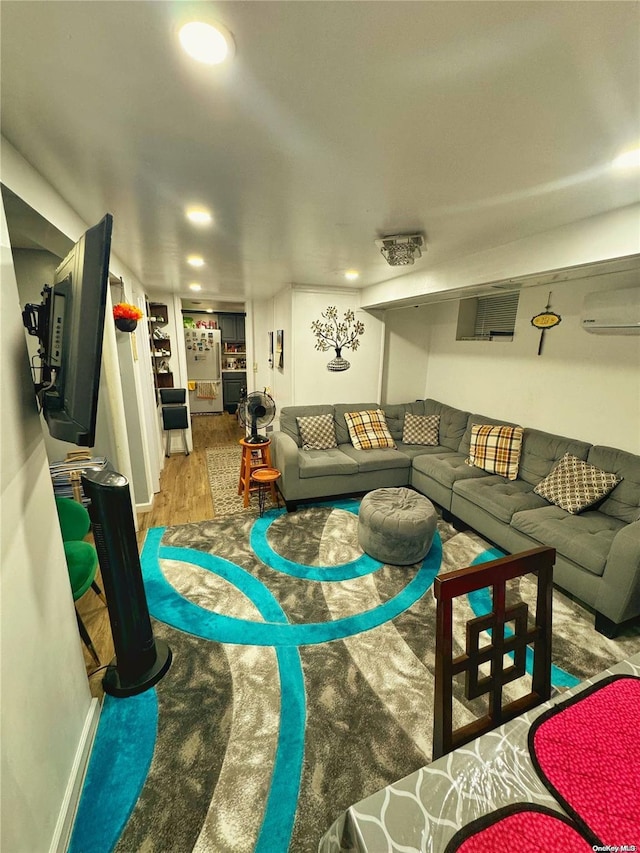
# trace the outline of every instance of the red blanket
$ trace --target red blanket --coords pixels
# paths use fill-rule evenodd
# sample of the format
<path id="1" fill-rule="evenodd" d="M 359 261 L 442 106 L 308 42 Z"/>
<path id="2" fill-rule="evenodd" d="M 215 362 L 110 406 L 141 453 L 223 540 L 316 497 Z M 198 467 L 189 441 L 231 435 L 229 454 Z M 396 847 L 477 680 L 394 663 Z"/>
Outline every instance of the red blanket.
<path id="1" fill-rule="evenodd" d="M 533 722 L 529 735 L 529 747 L 535 767 L 545 785 L 582 830 L 597 844 L 609 849 L 640 849 L 640 679 L 630 676 L 616 676 L 602 681 L 546 712 Z"/>

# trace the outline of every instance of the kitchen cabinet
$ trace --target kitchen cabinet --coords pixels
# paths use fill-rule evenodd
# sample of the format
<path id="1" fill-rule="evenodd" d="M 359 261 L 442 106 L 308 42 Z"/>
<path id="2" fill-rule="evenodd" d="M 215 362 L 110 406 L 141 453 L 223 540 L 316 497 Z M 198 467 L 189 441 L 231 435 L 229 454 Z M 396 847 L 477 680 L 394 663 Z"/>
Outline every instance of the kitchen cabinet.
<path id="1" fill-rule="evenodd" d="M 241 372 L 237 371 L 229 372 L 223 370 L 222 376 L 223 392 L 224 410 L 232 414 L 235 414 L 239 402 L 244 393 L 246 393 L 246 372 Z"/>
<path id="2" fill-rule="evenodd" d="M 223 342 L 240 343 L 245 343 L 245 314 L 219 313 L 218 318 L 219 327 L 221 331 L 221 338 Z"/>

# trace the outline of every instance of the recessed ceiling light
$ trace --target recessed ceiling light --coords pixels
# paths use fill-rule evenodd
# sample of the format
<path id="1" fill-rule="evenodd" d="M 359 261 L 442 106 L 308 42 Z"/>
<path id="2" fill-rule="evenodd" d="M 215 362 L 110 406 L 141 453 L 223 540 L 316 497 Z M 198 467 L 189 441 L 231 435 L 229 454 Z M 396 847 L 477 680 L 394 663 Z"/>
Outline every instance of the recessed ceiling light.
<path id="1" fill-rule="evenodd" d="M 204 259 L 199 256 L 189 256 L 187 259 L 188 264 L 194 267 L 202 267 L 204 264 Z"/>
<path id="2" fill-rule="evenodd" d="M 186 53 L 194 59 L 204 64 L 213 65 L 219 64 L 232 55 L 234 45 L 232 36 L 226 29 L 218 24 L 214 26 L 203 22 L 193 21 L 182 26 L 179 32 L 179 38 L 182 46 Z"/>
<path id="3" fill-rule="evenodd" d="M 189 285 L 189 289 L 197 292 L 201 290 L 201 285 L 197 283 L 193 283 Z"/>
<path id="4" fill-rule="evenodd" d="M 359 278 L 359 272 L 356 270 L 352 269 L 345 271 L 345 278 L 350 281 L 355 280 Z"/>
<path id="5" fill-rule="evenodd" d="M 206 313 L 214 313 L 214 309 L 210 308 L 208 308 L 207 310 L 206 308 Z"/>
<path id="6" fill-rule="evenodd" d="M 622 153 L 613 160 L 612 163 L 613 168 L 620 169 L 636 168 L 640 167 L 640 148 L 635 148 Z"/>
<path id="7" fill-rule="evenodd" d="M 195 224 L 200 225 L 205 225 L 211 223 L 212 219 L 211 213 L 203 207 L 195 207 L 194 208 L 190 208 L 186 211 L 186 215 L 189 220 Z"/>

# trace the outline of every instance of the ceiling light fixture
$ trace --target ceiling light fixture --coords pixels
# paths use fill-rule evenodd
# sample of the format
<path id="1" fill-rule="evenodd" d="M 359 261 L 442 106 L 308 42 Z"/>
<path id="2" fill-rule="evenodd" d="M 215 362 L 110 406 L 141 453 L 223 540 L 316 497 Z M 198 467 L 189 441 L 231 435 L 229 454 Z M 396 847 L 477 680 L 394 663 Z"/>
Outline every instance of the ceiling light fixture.
<path id="1" fill-rule="evenodd" d="M 188 264 L 194 267 L 202 267 L 204 264 L 204 259 L 199 256 L 190 256 L 186 259 Z"/>
<path id="2" fill-rule="evenodd" d="M 424 238 L 422 234 L 413 234 L 409 235 L 396 235 L 386 236 L 375 241 L 376 245 L 380 248 L 381 253 L 385 258 L 390 266 L 402 266 L 414 264 L 416 257 L 419 258 L 422 254 L 421 248 L 424 244 Z"/>
<path id="3" fill-rule="evenodd" d="M 640 148 L 635 148 L 622 153 L 613 160 L 612 163 L 613 168 L 622 169 L 636 168 L 640 167 Z"/>
<path id="4" fill-rule="evenodd" d="M 359 278 L 359 273 L 357 270 L 351 269 L 346 271 L 344 275 L 346 279 L 351 281 L 355 280 Z"/>
<path id="5" fill-rule="evenodd" d="M 204 208 L 191 208 L 186 211 L 187 218 L 193 223 L 197 225 L 205 225 L 210 224 L 212 220 L 212 216 L 210 212 Z"/>
<path id="6" fill-rule="evenodd" d="M 210 65 L 220 64 L 233 54 L 234 45 L 233 38 L 230 32 L 220 25 L 213 26 L 203 22 L 193 21 L 182 26 L 179 32 L 180 43 L 189 56 L 199 62 Z"/>
<path id="7" fill-rule="evenodd" d="M 193 283 L 189 285 L 189 289 L 193 291 L 198 292 L 202 289 L 200 284 L 197 283 Z"/>

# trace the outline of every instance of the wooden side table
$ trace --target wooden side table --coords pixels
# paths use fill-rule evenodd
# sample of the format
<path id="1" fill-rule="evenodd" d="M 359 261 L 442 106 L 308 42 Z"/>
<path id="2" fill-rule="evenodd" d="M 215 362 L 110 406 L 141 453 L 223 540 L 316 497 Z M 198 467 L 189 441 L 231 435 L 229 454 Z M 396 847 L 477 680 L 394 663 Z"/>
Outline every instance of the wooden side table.
<path id="1" fill-rule="evenodd" d="M 252 481 L 258 485 L 259 513 L 261 517 L 264 513 L 267 493 L 270 491 L 273 503 L 279 506 L 279 498 L 275 483 L 281 477 L 281 472 L 277 469 L 269 467 L 262 467 L 252 472 Z"/>
<path id="2" fill-rule="evenodd" d="M 255 443 L 248 442 L 245 438 L 238 440 L 242 448 L 242 455 L 238 489 L 238 495 L 243 495 L 243 504 L 245 508 L 249 505 L 250 493 L 259 489 L 258 483 L 251 483 L 253 473 L 262 468 L 271 468 L 270 441 Z M 275 488 L 272 484 L 272 495 L 275 502 Z"/>

